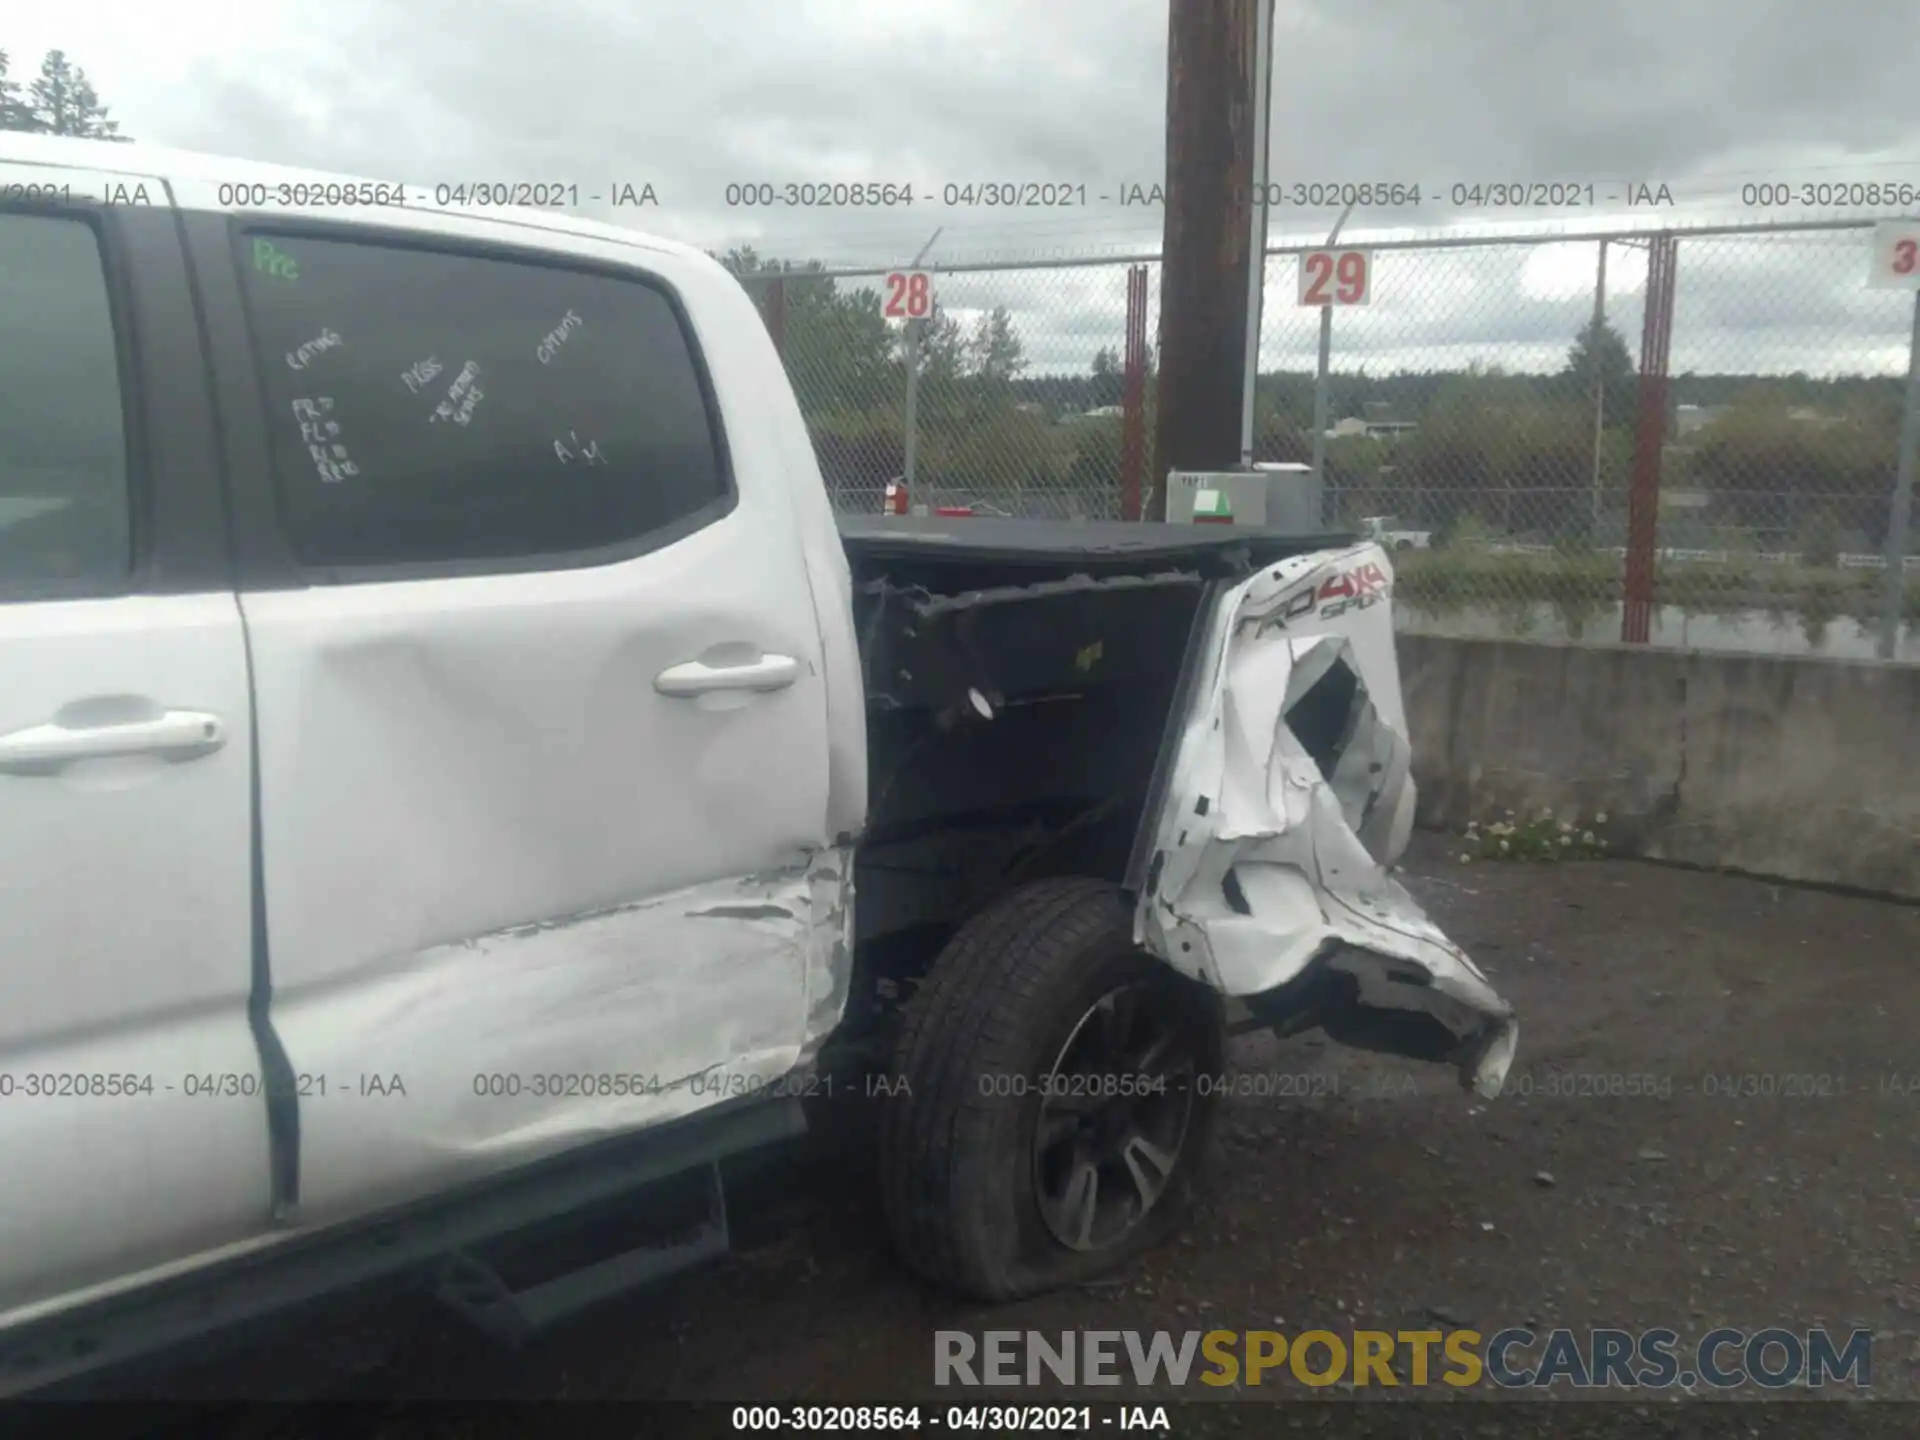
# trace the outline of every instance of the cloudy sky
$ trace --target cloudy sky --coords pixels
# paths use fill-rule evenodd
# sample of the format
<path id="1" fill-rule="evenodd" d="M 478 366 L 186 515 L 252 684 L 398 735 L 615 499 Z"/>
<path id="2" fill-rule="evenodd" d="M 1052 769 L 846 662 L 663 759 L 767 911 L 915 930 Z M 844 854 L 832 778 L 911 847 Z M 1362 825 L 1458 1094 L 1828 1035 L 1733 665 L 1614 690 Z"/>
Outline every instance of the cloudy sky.
<path id="1" fill-rule="evenodd" d="M 612 216 L 715 249 L 745 242 L 782 257 L 887 265 L 909 260 L 938 228 L 933 260 L 1128 255 L 1158 248 L 1160 212 L 1117 203 L 1122 187 L 1163 176 L 1167 0 L 462 0 L 462 4 L 265 0 L 29 0 L 9 6 L 0 33 L 17 78 L 56 46 L 85 68 L 127 134 L 160 143 L 419 184 L 501 180 L 654 187 L 659 206 Z M 1399 182 L 1423 187 L 1421 207 L 1355 213 L 1349 237 L 1672 222 L 1694 224 L 1860 215 L 1843 188 L 1858 181 L 1920 187 L 1920 7 L 1907 0 L 1452 0 L 1279 0 L 1272 173 L 1275 183 Z M 1886 371 L 1905 367 L 1909 306 L 1904 296 L 1864 290 L 1868 241 L 1857 234 L 1688 241 L 1680 255 L 1674 369 Z M 1383 370 L 1482 361 L 1522 368 L 1555 362 L 1591 307 L 1596 245 L 1572 244 L 1380 254 L 1371 303 L 1337 318 L 1335 363 Z M 1082 367 L 1097 347 L 1121 343 L 1125 273 L 1113 265 L 941 277 L 942 302 L 959 311 L 1008 304 L 1038 368 Z M 889 212 L 729 207 L 728 184 L 854 181 L 910 182 L 921 201 Z M 1665 185 L 1673 206 L 1498 212 L 1451 203 L 1455 184 L 1591 182 L 1599 197 Z M 1295 262 L 1270 261 L 1263 364 L 1311 367 L 1315 316 L 1297 306 Z M 939 205 L 947 184 L 1039 181 L 1086 188 L 1086 204 L 1040 211 Z M 1637 350 L 1644 255 L 1610 246 L 1610 313 Z M 1338 211 L 1283 206 L 1272 217 L 1275 241 L 1325 232 Z M 1841 204 L 1757 208 L 1742 187 L 1776 184 Z"/>

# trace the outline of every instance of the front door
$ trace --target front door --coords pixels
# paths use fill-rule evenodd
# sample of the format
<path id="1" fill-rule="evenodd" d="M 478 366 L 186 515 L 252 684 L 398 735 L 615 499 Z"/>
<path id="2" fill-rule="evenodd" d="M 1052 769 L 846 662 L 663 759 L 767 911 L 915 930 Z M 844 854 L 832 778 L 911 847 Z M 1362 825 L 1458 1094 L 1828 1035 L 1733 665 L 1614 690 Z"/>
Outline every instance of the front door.
<path id="1" fill-rule="evenodd" d="M 205 563 L 221 532 L 214 467 L 196 462 L 181 427 L 207 423 L 182 260 L 162 187 L 151 177 L 0 165 L 0 436 L 0 1032 L 0 1324 L 53 1308 L 88 1291 L 265 1233 L 270 1221 L 268 1126 L 251 1028 L 250 703 L 242 619 L 223 564 Z M 201 496 L 198 555 L 183 566 L 175 520 Z M 136 277 L 155 288 L 131 323 Z"/>

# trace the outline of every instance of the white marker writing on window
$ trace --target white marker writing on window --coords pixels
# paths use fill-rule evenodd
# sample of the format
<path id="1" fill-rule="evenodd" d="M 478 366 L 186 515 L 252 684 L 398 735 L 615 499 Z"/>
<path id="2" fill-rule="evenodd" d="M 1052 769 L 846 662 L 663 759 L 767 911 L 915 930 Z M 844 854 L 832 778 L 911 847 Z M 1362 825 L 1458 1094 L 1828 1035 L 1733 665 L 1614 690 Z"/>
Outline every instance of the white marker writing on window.
<path id="1" fill-rule="evenodd" d="M 443 367 L 436 357 L 431 356 L 424 360 L 416 362 L 402 373 L 401 379 L 411 393 L 419 393 L 423 387 L 442 372 Z"/>
<path id="2" fill-rule="evenodd" d="M 578 459 L 588 466 L 607 464 L 596 441 L 581 442 L 576 432 L 569 430 L 569 438 L 573 448 L 569 448 L 567 443 L 557 439 L 553 443 L 555 454 L 562 464 L 569 464 Z"/>
<path id="3" fill-rule="evenodd" d="M 557 326 L 544 337 L 536 350 L 536 358 L 542 366 L 549 364 L 569 338 L 584 325 L 584 321 L 570 308 Z"/>
<path id="4" fill-rule="evenodd" d="M 481 369 L 476 362 L 467 361 L 448 390 L 446 397 L 436 407 L 431 423 L 449 419 L 461 426 L 469 424 L 474 411 L 485 395 L 476 384 Z"/>
<path id="5" fill-rule="evenodd" d="M 318 336 L 286 354 L 285 359 L 290 368 L 297 371 L 304 370 L 315 357 L 344 344 L 340 336 L 329 328 L 324 328 Z"/>

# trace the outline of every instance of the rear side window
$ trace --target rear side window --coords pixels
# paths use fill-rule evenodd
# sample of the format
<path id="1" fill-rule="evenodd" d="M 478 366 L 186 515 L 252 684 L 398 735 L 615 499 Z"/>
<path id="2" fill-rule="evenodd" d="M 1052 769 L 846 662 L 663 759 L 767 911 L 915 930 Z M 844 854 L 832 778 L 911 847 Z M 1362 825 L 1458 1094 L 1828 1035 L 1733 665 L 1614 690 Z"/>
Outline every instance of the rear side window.
<path id="1" fill-rule="evenodd" d="M 0 212 L 0 593 L 105 593 L 124 588 L 131 564 L 131 506 L 118 355 L 100 245 L 91 226 L 77 219 Z"/>
<path id="2" fill-rule="evenodd" d="M 706 390 L 680 315 L 664 291 L 641 281 L 533 263 L 352 241 L 254 233 L 240 240 L 252 328 L 270 411 L 283 511 L 294 551 L 304 565 L 342 567 L 512 562 L 663 542 L 722 512 L 730 490 Z"/>

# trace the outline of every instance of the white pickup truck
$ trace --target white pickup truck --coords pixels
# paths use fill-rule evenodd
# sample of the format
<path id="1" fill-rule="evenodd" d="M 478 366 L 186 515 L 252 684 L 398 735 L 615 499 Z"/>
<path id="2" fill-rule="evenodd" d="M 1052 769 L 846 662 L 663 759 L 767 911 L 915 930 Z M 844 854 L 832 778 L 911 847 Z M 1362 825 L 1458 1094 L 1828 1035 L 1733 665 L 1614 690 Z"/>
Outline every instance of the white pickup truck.
<path id="1" fill-rule="evenodd" d="M 1518 1036 L 1511 1009 L 1390 876 L 1414 815 L 1383 552 L 1373 544 L 1181 527 L 835 517 L 782 363 L 742 286 L 697 250 L 545 211 L 458 209 L 428 192 L 124 145 L 0 135 L 0 1340 L 0 1390 L 17 1391 L 376 1276 L 419 1271 L 476 1320 L 511 1335 L 725 1247 L 719 1160 L 793 1136 L 834 1083 L 871 1097 L 892 1238 L 909 1266 L 972 1296 L 1015 1297 L 1114 1266 L 1178 1219 L 1218 1095 L 1227 999 L 1269 1024 L 1452 1065 L 1482 1093 L 1497 1092 Z M 685 1204 L 693 1220 L 543 1270 L 498 1258 L 515 1234 L 610 1234 L 627 1215 Z"/>
<path id="2" fill-rule="evenodd" d="M 1431 549 L 1433 535 L 1431 531 L 1411 529 L 1402 526 L 1396 516 L 1371 516 L 1361 519 L 1361 532 L 1364 537 L 1389 550 Z"/>

